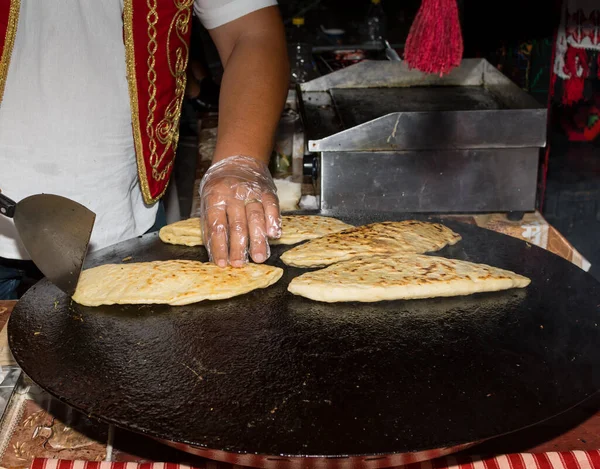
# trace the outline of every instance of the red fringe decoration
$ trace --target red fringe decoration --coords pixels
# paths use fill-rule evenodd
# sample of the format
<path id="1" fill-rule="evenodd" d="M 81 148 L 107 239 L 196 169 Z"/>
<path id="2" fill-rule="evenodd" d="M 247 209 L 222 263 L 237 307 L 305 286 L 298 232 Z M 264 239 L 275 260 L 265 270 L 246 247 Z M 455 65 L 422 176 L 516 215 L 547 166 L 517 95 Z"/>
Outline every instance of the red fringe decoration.
<path id="1" fill-rule="evenodd" d="M 580 48 L 576 48 L 569 46 L 565 58 L 565 71 L 570 77 L 564 81 L 563 104 L 568 105 L 574 104 L 582 100 L 584 96 L 584 92 L 585 80 L 589 74 L 588 58 L 585 50 Z M 578 73 L 581 69 L 581 74 Z"/>
<path id="2" fill-rule="evenodd" d="M 451 69 L 460 65 L 464 49 L 458 10 L 456 0 L 423 0 L 411 28 L 405 46 L 404 57 L 409 67 L 427 73 L 443 75 L 449 73 Z"/>

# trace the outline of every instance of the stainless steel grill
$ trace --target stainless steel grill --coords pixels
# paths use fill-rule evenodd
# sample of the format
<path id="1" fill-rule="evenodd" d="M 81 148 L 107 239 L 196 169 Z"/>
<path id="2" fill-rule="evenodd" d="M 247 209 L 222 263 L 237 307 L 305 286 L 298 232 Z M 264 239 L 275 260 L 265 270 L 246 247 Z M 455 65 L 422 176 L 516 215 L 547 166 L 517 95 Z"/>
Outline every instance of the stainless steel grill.
<path id="1" fill-rule="evenodd" d="M 307 174 L 312 174 L 322 209 L 351 209 L 366 208 L 374 210 L 412 212 L 531 212 L 535 207 L 539 154 L 546 141 L 546 109 L 483 59 L 466 59 L 458 69 L 443 77 L 427 75 L 410 69 L 403 62 L 365 61 L 300 85 L 298 91 L 298 103 L 303 120 Z"/>

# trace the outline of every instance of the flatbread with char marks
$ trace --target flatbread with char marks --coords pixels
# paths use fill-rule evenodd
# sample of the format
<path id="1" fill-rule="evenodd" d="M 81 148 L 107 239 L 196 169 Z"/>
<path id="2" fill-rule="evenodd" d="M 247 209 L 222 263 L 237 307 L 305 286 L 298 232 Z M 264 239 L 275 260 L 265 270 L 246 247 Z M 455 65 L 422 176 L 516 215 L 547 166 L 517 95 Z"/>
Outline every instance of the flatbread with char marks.
<path id="1" fill-rule="evenodd" d="M 468 295 L 480 292 L 498 291 L 514 288 L 523 288 L 530 284 L 530 279 L 510 271 L 486 265 L 434 256 L 414 254 L 402 254 L 390 256 L 361 256 L 350 260 L 337 263 L 324 269 L 303 274 L 290 282 L 288 289 L 291 293 L 321 302 L 374 302 L 388 300 L 414 299 Z"/>
<path id="2" fill-rule="evenodd" d="M 73 299 L 77 303 L 87 306 L 93 306 L 119 304 L 156 304 L 185 305 L 205 300 L 219 300 L 238 296 L 260 288 L 265 288 L 277 282 L 283 274 L 283 269 L 263 264 L 249 263 L 239 268 L 227 267 L 221 268 L 212 263 L 184 260 L 171 260 L 136 263 L 108 264 L 84 270 L 81 274 Z"/>
<path id="3" fill-rule="evenodd" d="M 285 264 L 296 267 L 320 267 L 347 260 L 363 255 L 389 255 L 401 253 L 423 253 L 437 251 L 448 245 L 456 244 L 460 240 L 461 236 L 442 224 L 425 222 L 414 220 L 407 221 L 374 223 L 349 229 L 313 240 L 289 250 L 281 255 L 281 259 Z"/>
<path id="4" fill-rule="evenodd" d="M 278 239 L 270 239 L 269 244 L 273 245 L 282 244 L 286 245 L 298 243 L 307 240 L 316 238 L 341 231 L 352 227 L 352 225 L 347 224 L 335 218 L 322 216 L 310 215 L 291 215 L 282 217 L 282 236 Z M 203 245 L 203 241 L 200 218 L 190 218 L 167 225 L 159 230 L 159 236 L 162 241 L 166 243 L 179 245 L 194 246 Z"/>

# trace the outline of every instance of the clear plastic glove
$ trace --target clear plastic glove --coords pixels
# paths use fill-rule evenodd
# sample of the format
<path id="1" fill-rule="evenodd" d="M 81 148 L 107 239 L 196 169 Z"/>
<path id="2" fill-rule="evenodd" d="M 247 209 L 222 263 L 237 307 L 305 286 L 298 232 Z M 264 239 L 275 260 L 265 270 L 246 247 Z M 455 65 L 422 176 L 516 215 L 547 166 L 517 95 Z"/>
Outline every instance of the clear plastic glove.
<path id="1" fill-rule="evenodd" d="M 242 156 L 232 156 L 216 163 L 208 169 L 200 184 L 201 212 L 203 239 L 211 261 L 224 268 L 228 262 L 235 267 L 240 267 L 247 263 L 249 254 L 254 262 L 262 264 L 270 255 L 268 238 L 279 238 L 281 234 L 281 218 L 276 188 L 267 166 L 254 158 Z"/>

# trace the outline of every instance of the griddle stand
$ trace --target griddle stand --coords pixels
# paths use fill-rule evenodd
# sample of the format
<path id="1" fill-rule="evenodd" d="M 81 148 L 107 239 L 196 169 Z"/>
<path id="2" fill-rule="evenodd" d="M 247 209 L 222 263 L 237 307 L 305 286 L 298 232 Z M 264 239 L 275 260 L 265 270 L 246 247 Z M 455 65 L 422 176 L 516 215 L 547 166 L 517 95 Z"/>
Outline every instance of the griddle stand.
<path id="1" fill-rule="evenodd" d="M 546 145 L 546 109 L 484 59 L 465 59 L 460 66 L 445 77 L 427 75 L 409 69 L 404 62 L 365 61 L 302 84 L 297 89 L 298 101 L 304 129 L 304 175 L 311 176 L 322 210 L 370 210 L 421 213 L 471 213 L 502 212 L 521 213 L 535 210 L 540 149 Z"/>

